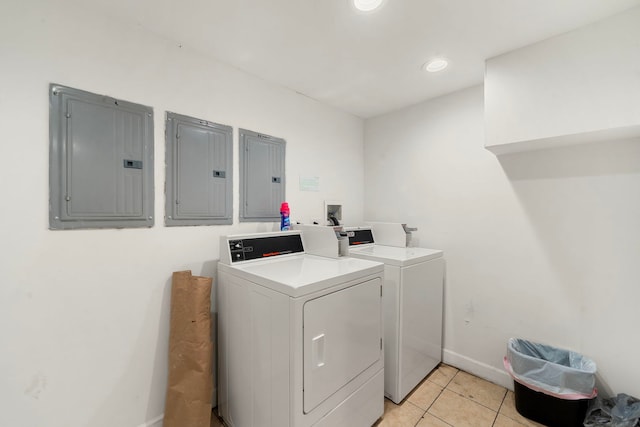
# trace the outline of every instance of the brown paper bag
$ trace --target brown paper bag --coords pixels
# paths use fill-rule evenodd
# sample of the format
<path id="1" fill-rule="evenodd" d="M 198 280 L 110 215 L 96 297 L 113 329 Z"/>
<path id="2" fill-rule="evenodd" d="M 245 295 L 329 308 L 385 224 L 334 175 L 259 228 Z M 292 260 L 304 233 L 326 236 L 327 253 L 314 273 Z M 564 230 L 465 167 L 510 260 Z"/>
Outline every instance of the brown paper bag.
<path id="1" fill-rule="evenodd" d="M 171 299 L 171 311 L 169 345 L 169 366 L 168 383 L 163 427 L 210 427 L 211 415 L 211 400 L 213 387 L 212 364 L 213 345 L 211 341 L 211 330 L 210 299 L 212 278 L 192 276 L 190 271 L 173 272 Z"/>

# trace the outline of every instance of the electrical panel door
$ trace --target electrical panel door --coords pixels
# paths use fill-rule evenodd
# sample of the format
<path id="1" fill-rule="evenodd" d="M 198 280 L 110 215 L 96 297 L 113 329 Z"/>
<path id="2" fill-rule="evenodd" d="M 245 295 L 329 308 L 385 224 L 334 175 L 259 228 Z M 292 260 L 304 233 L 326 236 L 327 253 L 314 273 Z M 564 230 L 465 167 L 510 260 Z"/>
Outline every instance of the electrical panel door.
<path id="1" fill-rule="evenodd" d="M 153 110 L 148 107 L 109 97 L 52 84 L 50 88 L 50 229 L 142 227 L 153 226 Z"/>
<path id="2" fill-rule="evenodd" d="M 166 216 L 165 221 L 167 226 L 186 225 L 232 224 L 232 127 L 172 113 L 167 113 L 166 130 L 166 165 L 167 169 L 166 192 Z"/>
<path id="3" fill-rule="evenodd" d="M 240 129 L 240 167 L 241 181 L 240 220 L 245 222 L 256 221 L 260 222 L 279 221 L 279 211 L 280 205 L 285 199 L 285 140 L 245 130 Z"/>

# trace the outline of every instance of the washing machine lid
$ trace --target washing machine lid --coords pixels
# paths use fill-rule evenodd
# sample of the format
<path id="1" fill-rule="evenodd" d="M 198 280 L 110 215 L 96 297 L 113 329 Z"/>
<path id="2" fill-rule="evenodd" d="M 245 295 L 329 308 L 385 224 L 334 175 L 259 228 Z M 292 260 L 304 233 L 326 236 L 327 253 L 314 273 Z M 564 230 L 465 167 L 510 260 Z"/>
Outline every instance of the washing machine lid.
<path id="1" fill-rule="evenodd" d="M 304 254 L 285 257 L 280 257 L 241 264 L 232 265 L 218 264 L 221 270 L 293 297 L 301 296 L 375 274 L 383 274 L 383 264 L 369 260 L 347 257 L 336 259 Z"/>
<path id="2" fill-rule="evenodd" d="M 422 262 L 441 257 L 444 251 L 439 250 L 414 247 L 398 247 L 386 246 L 374 244 L 361 247 L 350 247 L 350 256 L 376 261 L 382 262 L 388 265 L 393 265 L 402 267 Z"/>

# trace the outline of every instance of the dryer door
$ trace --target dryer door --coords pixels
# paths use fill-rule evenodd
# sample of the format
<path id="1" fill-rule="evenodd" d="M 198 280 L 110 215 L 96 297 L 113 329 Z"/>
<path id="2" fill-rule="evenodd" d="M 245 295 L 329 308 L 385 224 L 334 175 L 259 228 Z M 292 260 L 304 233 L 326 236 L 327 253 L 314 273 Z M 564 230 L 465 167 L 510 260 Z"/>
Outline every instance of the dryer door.
<path id="1" fill-rule="evenodd" d="M 303 309 L 304 347 L 304 412 L 308 413 L 333 394 L 352 380 L 382 357 L 381 344 L 382 335 L 381 304 L 381 283 L 379 279 L 373 279 L 306 302 Z"/>

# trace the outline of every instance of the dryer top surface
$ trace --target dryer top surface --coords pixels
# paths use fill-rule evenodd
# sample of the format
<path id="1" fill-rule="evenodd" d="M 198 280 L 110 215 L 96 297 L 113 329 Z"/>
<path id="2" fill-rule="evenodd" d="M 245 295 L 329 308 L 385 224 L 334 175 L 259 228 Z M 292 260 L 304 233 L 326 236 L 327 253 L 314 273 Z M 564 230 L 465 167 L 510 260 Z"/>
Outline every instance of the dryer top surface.
<path id="1" fill-rule="evenodd" d="M 218 264 L 219 271 L 224 271 L 290 296 L 296 297 L 336 286 L 347 282 L 383 272 L 383 265 L 379 262 L 369 260 L 347 257 L 336 259 L 304 254 L 256 261 L 233 265 Z"/>

